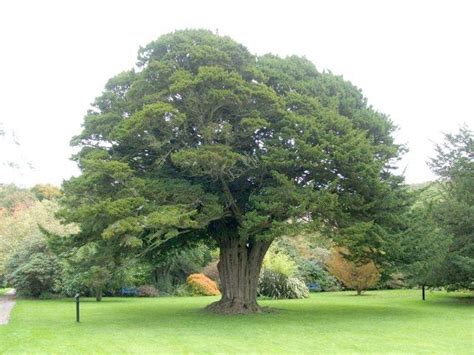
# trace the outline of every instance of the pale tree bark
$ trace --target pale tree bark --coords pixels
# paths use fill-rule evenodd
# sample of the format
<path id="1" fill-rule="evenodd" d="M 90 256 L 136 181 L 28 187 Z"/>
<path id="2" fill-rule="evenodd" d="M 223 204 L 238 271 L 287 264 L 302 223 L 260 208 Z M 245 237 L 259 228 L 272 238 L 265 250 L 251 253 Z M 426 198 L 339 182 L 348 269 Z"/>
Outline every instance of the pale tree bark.
<path id="1" fill-rule="evenodd" d="M 220 252 L 220 259 L 218 265 L 219 274 L 221 282 L 221 287 L 222 299 L 210 305 L 206 308 L 216 313 L 231 314 L 235 314 L 258 313 L 262 311 L 261 307 L 257 304 L 257 291 L 259 276 L 264 257 L 272 241 L 242 240 L 237 237 L 222 237 L 219 242 Z"/>

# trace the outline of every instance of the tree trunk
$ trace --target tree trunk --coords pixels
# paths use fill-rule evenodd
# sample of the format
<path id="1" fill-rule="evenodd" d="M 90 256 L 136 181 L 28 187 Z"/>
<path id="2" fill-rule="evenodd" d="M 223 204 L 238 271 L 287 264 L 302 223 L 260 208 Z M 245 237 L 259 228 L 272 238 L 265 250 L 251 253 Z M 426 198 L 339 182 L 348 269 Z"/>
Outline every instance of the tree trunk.
<path id="1" fill-rule="evenodd" d="M 95 291 L 95 296 L 97 302 L 98 300 L 98 302 L 102 300 L 102 289 L 100 288 L 96 288 Z"/>
<path id="2" fill-rule="evenodd" d="M 220 252 L 220 259 L 218 264 L 218 268 L 221 284 L 221 291 L 222 295 L 221 300 L 211 304 L 206 309 L 217 313 L 228 314 L 239 314 L 258 313 L 262 311 L 261 307 L 257 303 L 257 290 L 260 271 L 264 257 L 272 241 L 239 240 L 238 237 L 234 238 L 230 237 L 224 237 L 219 240 Z"/>
<path id="3" fill-rule="evenodd" d="M 357 290 L 357 294 L 359 297 L 362 293 L 362 288 L 359 288 L 358 286 Z"/>

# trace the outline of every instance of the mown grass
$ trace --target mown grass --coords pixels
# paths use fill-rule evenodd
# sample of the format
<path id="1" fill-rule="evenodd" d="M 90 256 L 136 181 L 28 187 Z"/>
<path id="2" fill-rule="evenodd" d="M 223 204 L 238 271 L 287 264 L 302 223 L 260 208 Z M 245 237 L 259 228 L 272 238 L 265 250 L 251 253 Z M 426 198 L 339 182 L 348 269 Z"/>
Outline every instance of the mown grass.
<path id="1" fill-rule="evenodd" d="M 314 294 L 307 300 L 263 300 L 260 304 L 278 309 L 273 313 L 245 316 L 219 316 L 203 311 L 204 306 L 212 301 L 213 297 L 179 298 L 106 298 L 100 303 L 84 298 L 81 307 L 81 323 L 75 323 L 75 304 L 71 299 L 38 301 L 20 300 L 13 312 L 10 324 L 0 327 L 0 353 L 106 353 L 115 354 L 127 352 L 140 353 L 332 353 L 438 353 L 473 354 L 474 308 L 473 298 L 465 294 L 434 292 L 427 293 L 427 302 L 420 301 L 420 291 L 399 291 L 375 291 L 359 297 L 350 292 Z"/>

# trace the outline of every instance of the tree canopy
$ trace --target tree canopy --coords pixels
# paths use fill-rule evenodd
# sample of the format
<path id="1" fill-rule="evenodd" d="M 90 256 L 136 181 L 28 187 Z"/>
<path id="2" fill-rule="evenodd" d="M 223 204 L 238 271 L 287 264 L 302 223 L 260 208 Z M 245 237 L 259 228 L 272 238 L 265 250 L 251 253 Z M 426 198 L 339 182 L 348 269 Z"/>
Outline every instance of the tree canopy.
<path id="1" fill-rule="evenodd" d="M 474 141 L 472 131 L 466 126 L 461 128 L 454 134 L 446 134 L 443 142 L 436 145 L 436 156 L 429 162 L 432 169 L 440 178 L 441 198 L 435 210 L 435 215 L 446 234 L 453 238 L 448 250 L 446 260 L 443 266 L 441 284 L 449 289 L 474 289 Z"/>
<path id="2" fill-rule="evenodd" d="M 371 108 L 358 88 L 329 72 L 319 72 L 311 62 L 301 57 L 253 56 L 246 48 L 227 37 L 221 37 L 204 30 L 184 30 L 165 35 L 139 50 L 137 67 L 110 79 L 84 119 L 83 131 L 71 141 L 81 150 L 74 157 L 83 173 L 65 182 L 62 215 L 67 221 L 80 223 L 81 230 L 73 239 L 77 245 L 99 240 L 119 253 L 134 253 L 144 256 L 193 240 L 206 239 L 215 241 L 220 248 L 219 270 L 222 284 L 222 300 L 210 308 L 220 312 L 254 312 L 260 310 L 256 302 L 256 287 L 263 258 L 273 239 L 283 235 L 291 235 L 303 228 L 314 228 L 340 236 L 340 242 L 346 244 L 354 256 L 375 258 L 383 254 L 383 240 L 396 223 L 396 212 L 403 204 L 396 192 L 403 180 L 392 174 L 392 164 L 402 149 L 391 138 L 394 127 L 389 118 Z"/>

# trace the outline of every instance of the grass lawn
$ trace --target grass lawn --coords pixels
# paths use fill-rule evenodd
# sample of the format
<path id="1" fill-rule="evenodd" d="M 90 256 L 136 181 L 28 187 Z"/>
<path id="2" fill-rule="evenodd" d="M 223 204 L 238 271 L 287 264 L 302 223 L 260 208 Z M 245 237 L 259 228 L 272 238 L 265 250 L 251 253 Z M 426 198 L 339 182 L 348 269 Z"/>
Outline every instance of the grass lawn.
<path id="1" fill-rule="evenodd" d="M 435 353 L 472 354 L 474 350 L 474 299 L 465 294 L 437 292 L 427 292 L 427 302 L 420 301 L 420 291 L 370 291 L 364 296 L 356 297 L 353 292 L 311 294 L 311 298 L 304 300 L 261 301 L 262 305 L 277 308 L 277 312 L 248 316 L 219 316 L 203 312 L 203 307 L 215 298 L 210 297 L 176 298 L 105 298 L 100 304 L 89 298 L 82 301 L 81 324 L 75 323 L 75 305 L 72 299 L 35 301 L 31 300 L 19 300 L 13 312 L 10 323 L 6 326 L 0 326 L 0 353 L 122 353 L 126 352 L 141 353 L 238 353 L 355 353 Z"/>

